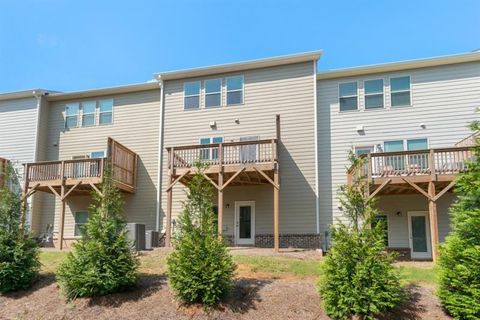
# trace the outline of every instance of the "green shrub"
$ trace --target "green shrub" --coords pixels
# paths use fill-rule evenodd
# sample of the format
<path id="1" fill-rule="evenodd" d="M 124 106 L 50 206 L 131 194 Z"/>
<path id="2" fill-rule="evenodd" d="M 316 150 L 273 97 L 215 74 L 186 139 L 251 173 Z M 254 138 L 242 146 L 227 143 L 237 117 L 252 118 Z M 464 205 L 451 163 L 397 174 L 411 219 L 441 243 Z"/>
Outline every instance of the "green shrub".
<path id="1" fill-rule="evenodd" d="M 452 231 L 440 249 L 439 263 L 440 275 L 440 286 L 438 294 L 446 310 L 457 319 L 480 319 L 480 146 L 477 141 L 475 151 L 476 159 L 469 163 L 468 170 L 457 178 L 455 192 L 459 198 L 450 209 L 452 225 Z M 474 123 L 471 127 L 475 130 L 480 130 L 480 123 Z"/>
<path id="2" fill-rule="evenodd" d="M 393 256 L 385 251 L 384 236 L 382 221 L 372 225 L 373 220 L 378 211 L 374 208 L 375 199 L 370 199 L 364 194 L 369 185 L 359 180 L 355 180 L 351 186 L 345 186 L 341 188 L 340 200 L 347 222 L 339 221 L 331 230 L 333 245 L 328 253 L 322 266 L 322 276 L 319 282 L 319 289 L 327 314 L 334 319 L 347 319 L 357 315 L 363 319 L 370 319 L 397 306 L 403 298 L 403 291 L 400 285 L 400 277 L 398 271 L 392 266 Z M 359 167 L 363 165 L 358 159 L 352 158 L 354 165 Z"/>
<path id="3" fill-rule="evenodd" d="M 122 215 L 123 201 L 121 193 L 113 184 L 110 173 L 108 169 L 100 189 L 103 194 L 91 193 L 94 201 L 90 209 L 90 217 L 86 224 L 81 228 L 83 238 L 73 245 L 73 249 L 58 269 L 56 275 L 63 292 L 68 299 L 73 299 L 77 297 L 97 296 L 122 291 L 132 287 L 137 283 L 138 277 L 137 271 L 139 264 L 138 259 L 132 249 L 132 243 L 127 239 L 126 220 Z"/>
<path id="4" fill-rule="evenodd" d="M 218 237 L 212 204 L 212 188 L 210 183 L 198 172 L 189 184 L 189 191 L 187 195 L 187 199 L 184 203 L 184 209 L 178 219 L 178 231 L 175 236 L 174 241 L 175 251 L 168 257 L 167 262 L 170 285 L 179 299 L 185 303 L 202 303 L 206 308 L 216 304 L 229 293 L 235 268 L 232 258 L 228 251 L 224 240 Z"/>
<path id="5" fill-rule="evenodd" d="M 4 293 L 30 287 L 37 277 L 40 265 L 39 260 L 39 254 L 37 242 L 31 238 L 26 230 L 21 226 L 22 214 L 22 202 L 18 194 L 10 190 L 11 184 L 8 184 L 0 189 L 0 293 Z M 13 170 L 8 166 L 5 181 L 12 181 Z"/>

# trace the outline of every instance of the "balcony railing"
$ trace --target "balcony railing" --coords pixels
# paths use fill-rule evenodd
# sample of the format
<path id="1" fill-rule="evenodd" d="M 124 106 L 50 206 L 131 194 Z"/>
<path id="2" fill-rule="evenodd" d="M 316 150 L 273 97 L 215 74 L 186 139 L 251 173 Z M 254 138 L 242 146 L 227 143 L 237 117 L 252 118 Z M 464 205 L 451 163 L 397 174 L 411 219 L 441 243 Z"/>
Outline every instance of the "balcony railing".
<path id="1" fill-rule="evenodd" d="M 245 141 L 209 144 L 182 146 L 167 148 L 169 156 L 168 166 L 172 169 L 177 168 L 189 168 L 195 166 L 195 162 L 202 162 L 211 165 L 240 165 L 272 163 L 278 160 L 277 153 L 277 139 L 265 140 Z"/>
<path id="2" fill-rule="evenodd" d="M 29 164 L 27 176 L 29 182 L 37 182 L 44 181 L 61 180 L 62 178 L 69 179 L 98 178 L 103 177 L 104 163 L 106 162 L 106 158 L 100 158 L 98 159 L 84 159 L 74 160 L 56 161 L 33 163 Z"/>
<path id="3" fill-rule="evenodd" d="M 361 155 L 365 160 L 364 165 L 358 170 L 349 169 L 348 174 L 350 179 L 360 177 L 369 179 L 414 176 L 422 176 L 453 175 L 466 171 L 468 166 L 468 162 L 474 158 L 473 147 L 452 147 L 450 148 L 444 148 L 414 151 L 372 153 L 368 155 Z"/>

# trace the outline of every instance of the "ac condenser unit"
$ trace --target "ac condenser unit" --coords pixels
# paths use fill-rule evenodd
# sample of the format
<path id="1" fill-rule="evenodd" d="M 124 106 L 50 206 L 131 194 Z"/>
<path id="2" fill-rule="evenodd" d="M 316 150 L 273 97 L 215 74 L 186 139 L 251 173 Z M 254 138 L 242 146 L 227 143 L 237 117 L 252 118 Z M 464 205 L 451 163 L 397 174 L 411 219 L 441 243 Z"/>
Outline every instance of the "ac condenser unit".
<path id="1" fill-rule="evenodd" d="M 144 224 L 132 223 L 127 223 L 127 225 L 128 239 L 133 242 L 132 246 L 134 250 L 138 251 L 143 250 L 145 250 L 145 226 Z"/>

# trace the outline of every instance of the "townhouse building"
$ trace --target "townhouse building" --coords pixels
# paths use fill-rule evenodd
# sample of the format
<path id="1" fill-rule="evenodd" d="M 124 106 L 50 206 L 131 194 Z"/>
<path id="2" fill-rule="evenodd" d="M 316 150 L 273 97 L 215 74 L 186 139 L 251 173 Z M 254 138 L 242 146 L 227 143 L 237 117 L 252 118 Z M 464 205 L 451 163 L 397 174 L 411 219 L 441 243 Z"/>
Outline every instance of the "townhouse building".
<path id="1" fill-rule="evenodd" d="M 164 234 L 163 242 L 168 246 L 185 196 L 185 186 L 197 170 L 196 163 L 200 161 L 208 166 L 201 171 L 212 185 L 219 232 L 233 245 L 252 245 L 266 247 L 290 247 L 327 248 L 329 243 L 329 228 L 338 219 L 342 219 L 337 193 L 338 187 L 360 176 L 371 183 L 371 195 L 378 197 L 379 219 L 386 222 L 385 245 L 409 259 L 435 259 L 435 248 L 449 232 L 448 208 L 454 200 L 454 177 L 466 168 L 466 161 L 472 157 L 470 145 L 474 142 L 467 124 L 480 118 L 480 53 L 476 52 L 450 56 L 317 72 L 321 51 L 193 69 L 157 73 L 153 82 L 118 87 L 67 93 L 41 91 L 0 95 L 0 128 L 7 128 L 0 136 L 0 157 L 26 164 L 24 193 L 33 195 L 31 226 L 38 235 L 49 225 L 53 225 L 56 246 L 65 247 L 80 236 L 80 227 L 87 219 L 92 192 L 101 192 L 97 187 L 109 166 L 118 187 L 125 193 L 125 213 L 128 221 L 145 224 L 148 230 L 157 230 Z M 365 158 L 366 164 L 360 173 L 349 171 L 347 158 L 349 150 Z M 31 122 L 19 121 L 23 103 L 36 115 Z M 30 156 L 21 158 L 23 147 L 11 142 L 21 136 Z"/>

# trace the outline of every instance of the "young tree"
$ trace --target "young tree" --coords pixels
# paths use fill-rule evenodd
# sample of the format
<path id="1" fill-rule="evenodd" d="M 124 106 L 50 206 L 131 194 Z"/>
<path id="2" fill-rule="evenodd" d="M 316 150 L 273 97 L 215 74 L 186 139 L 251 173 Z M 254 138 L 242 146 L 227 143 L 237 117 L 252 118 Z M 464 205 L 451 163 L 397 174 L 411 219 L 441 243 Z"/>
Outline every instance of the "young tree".
<path id="1" fill-rule="evenodd" d="M 452 230 L 445 242 L 440 248 L 439 264 L 440 274 L 440 286 L 438 294 L 446 310 L 457 319 L 480 319 L 480 142 L 477 138 L 474 153 L 475 157 L 468 163 L 468 171 L 459 175 L 456 181 L 455 189 L 458 199 L 450 208 L 450 213 L 452 225 Z M 472 130 L 480 131 L 480 122 L 474 122 L 471 126 Z"/>
<path id="2" fill-rule="evenodd" d="M 368 183 L 363 179 L 354 179 L 351 185 L 343 186 L 340 190 L 340 202 L 347 221 L 339 220 L 336 225 L 332 227 L 332 236 L 333 244 L 322 266 L 323 272 L 319 282 L 319 290 L 322 297 L 327 314 L 335 319 L 346 319 L 357 316 L 363 319 L 371 319 L 377 315 L 398 305 L 403 296 L 398 273 L 392 265 L 393 256 L 385 251 L 384 236 L 384 229 L 381 221 L 373 225 L 373 220 L 378 213 L 375 207 L 375 199 L 367 196 Z M 364 165 L 362 160 L 351 155 L 350 159 L 354 167 L 358 170 Z"/>
<path id="3" fill-rule="evenodd" d="M 13 191 L 12 181 L 14 181 L 15 174 L 11 166 L 7 166 L 6 172 L 0 174 L 4 174 L 4 186 L 0 188 L 0 293 L 13 291 L 30 287 L 37 277 L 40 266 L 38 254 L 39 254 L 37 242 L 31 238 L 29 232 L 21 225 L 22 215 L 22 202 L 19 194 Z"/>
<path id="4" fill-rule="evenodd" d="M 184 203 L 184 209 L 178 219 L 178 231 L 174 238 L 175 251 L 167 258 L 168 272 L 170 284 L 176 295 L 181 301 L 188 304 L 193 303 L 202 303 L 206 308 L 216 304 L 229 293 L 235 268 L 232 258 L 228 251 L 224 240 L 218 237 L 212 203 L 213 195 L 212 188 L 210 184 L 201 173 L 196 173 L 188 186 L 187 199 Z M 198 170 L 203 170 L 202 165 L 197 165 Z"/>
<path id="5" fill-rule="evenodd" d="M 106 170 L 105 176 L 100 188 L 102 195 L 92 191 L 93 203 L 89 209 L 90 215 L 88 221 L 81 229 L 83 238 L 73 245 L 73 249 L 58 269 L 56 275 L 63 292 L 68 299 L 73 299 L 77 297 L 96 296 L 122 291 L 134 286 L 137 282 L 138 276 L 137 270 L 139 265 L 138 259 L 132 249 L 132 243 L 127 239 L 126 220 L 122 213 L 124 201 L 120 192 L 115 186 L 111 176 L 110 170 Z"/>

